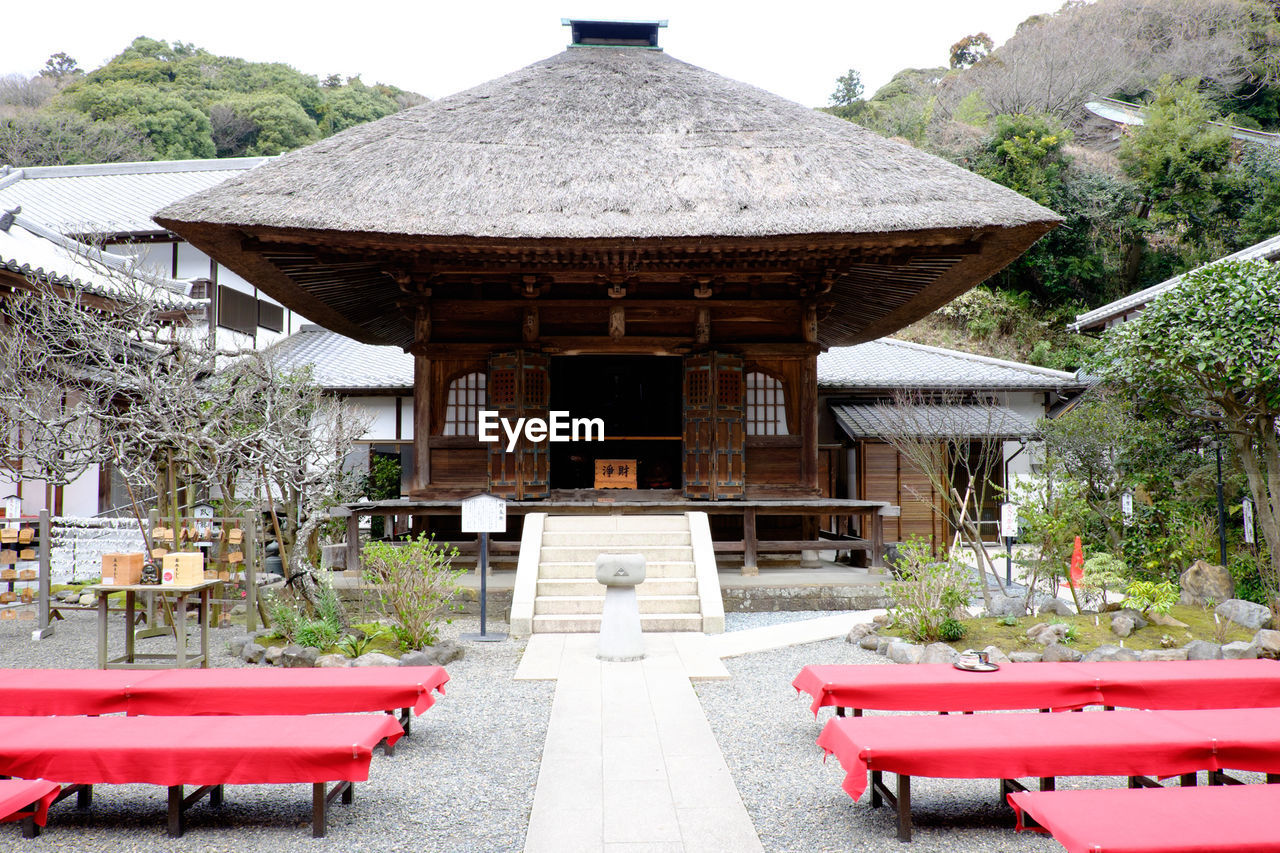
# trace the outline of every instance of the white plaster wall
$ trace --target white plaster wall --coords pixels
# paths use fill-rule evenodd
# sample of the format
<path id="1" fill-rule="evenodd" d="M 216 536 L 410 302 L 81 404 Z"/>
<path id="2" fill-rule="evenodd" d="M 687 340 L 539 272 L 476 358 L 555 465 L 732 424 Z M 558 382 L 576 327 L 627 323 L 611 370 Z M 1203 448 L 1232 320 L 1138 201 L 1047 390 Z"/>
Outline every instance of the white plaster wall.
<path id="1" fill-rule="evenodd" d="M 410 396 L 401 397 L 401 436 L 402 440 L 412 441 L 414 435 L 414 398 Z"/>
<path id="2" fill-rule="evenodd" d="M 99 468 L 95 465 L 63 489 L 62 514 L 67 516 L 88 517 L 96 515 L 99 511 L 98 501 L 99 481 Z"/>
<path id="3" fill-rule="evenodd" d="M 396 441 L 395 397 L 353 396 L 346 398 L 346 402 L 359 410 L 370 419 L 370 426 L 361 439 L 367 441 Z"/>

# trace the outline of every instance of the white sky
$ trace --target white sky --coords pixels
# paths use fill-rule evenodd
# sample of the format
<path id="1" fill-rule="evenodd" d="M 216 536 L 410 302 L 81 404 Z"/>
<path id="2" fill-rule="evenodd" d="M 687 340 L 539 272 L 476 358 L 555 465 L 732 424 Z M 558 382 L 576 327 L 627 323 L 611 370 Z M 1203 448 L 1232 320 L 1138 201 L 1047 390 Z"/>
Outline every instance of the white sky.
<path id="1" fill-rule="evenodd" d="M 869 95 L 902 68 L 946 65 L 950 45 L 965 35 L 986 30 L 999 45 L 1029 15 L 1056 10 L 1062 0 L 846 0 L 842 2 L 735 0 L 458 0 L 452 2 L 387 0 L 294 2 L 227 0 L 201 3 L 184 0 L 60 0 L 56 3 L 9 2 L 0 24 L 7 37 L 0 58 L 0 73 L 34 74 L 50 54 L 65 50 L 87 70 L 99 66 L 140 34 L 163 40 L 191 42 L 212 52 L 257 61 L 281 61 L 309 74 L 361 75 L 365 83 L 386 82 L 439 99 L 561 51 L 568 41 L 568 29 L 558 25 L 561 17 L 669 19 L 670 27 L 660 33 L 660 44 L 675 57 L 812 106 L 824 106 L 837 78 L 851 67 L 860 71 Z"/>

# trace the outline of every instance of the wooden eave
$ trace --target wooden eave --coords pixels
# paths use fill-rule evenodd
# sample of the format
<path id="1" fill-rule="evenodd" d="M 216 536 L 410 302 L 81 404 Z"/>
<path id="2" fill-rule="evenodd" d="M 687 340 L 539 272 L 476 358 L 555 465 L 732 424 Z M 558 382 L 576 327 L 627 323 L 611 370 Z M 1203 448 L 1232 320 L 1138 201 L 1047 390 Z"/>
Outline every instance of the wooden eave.
<path id="1" fill-rule="evenodd" d="M 886 335 L 927 314 L 1004 267 L 1054 225 L 1044 222 L 1009 228 L 936 229 L 872 234 L 818 234 L 769 237 L 710 237 L 587 239 L 561 240 L 423 236 L 187 223 L 161 219 L 157 221 L 290 308 L 333 330 L 366 343 L 407 346 L 413 341 L 412 312 L 405 300 L 431 287 L 432 298 L 477 299 L 479 284 L 505 280 L 527 287 L 536 298 L 552 285 L 596 285 L 603 300 L 609 287 L 681 283 L 703 290 L 716 284 L 760 284 L 784 288 L 783 297 L 822 303 L 818 339 L 823 346 L 854 344 Z"/>

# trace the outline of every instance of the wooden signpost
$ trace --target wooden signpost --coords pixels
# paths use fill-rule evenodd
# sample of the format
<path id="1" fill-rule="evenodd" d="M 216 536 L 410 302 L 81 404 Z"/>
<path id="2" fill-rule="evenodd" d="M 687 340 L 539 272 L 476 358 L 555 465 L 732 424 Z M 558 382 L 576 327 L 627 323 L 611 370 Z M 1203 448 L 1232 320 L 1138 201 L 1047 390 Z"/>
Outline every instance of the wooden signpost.
<path id="1" fill-rule="evenodd" d="M 478 532 L 480 536 L 479 561 L 480 587 L 480 633 L 464 633 L 461 639 L 483 642 L 494 642 L 506 639 L 507 633 L 491 634 L 487 632 L 488 533 L 493 532 L 506 532 L 506 500 L 487 493 L 464 499 L 461 503 L 461 532 Z"/>
<path id="2" fill-rule="evenodd" d="M 594 487 L 598 489 L 637 489 L 637 459 L 596 459 L 595 464 Z"/>

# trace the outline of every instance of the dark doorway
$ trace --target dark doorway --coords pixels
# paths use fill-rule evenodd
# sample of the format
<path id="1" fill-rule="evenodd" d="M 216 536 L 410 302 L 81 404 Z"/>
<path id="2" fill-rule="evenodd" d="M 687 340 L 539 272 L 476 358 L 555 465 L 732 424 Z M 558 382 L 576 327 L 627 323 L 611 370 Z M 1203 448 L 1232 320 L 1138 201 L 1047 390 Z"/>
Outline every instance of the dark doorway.
<path id="1" fill-rule="evenodd" d="M 603 418 L 606 441 L 550 443 L 550 487 L 560 489 L 588 489 L 594 487 L 595 459 L 636 459 L 638 489 L 679 489 L 682 484 L 682 360 L 678 357 L 654 356 L 572 356 L 552 357 L 550 373 L 550 409 L 568 412 L 571 418 Z"/>

